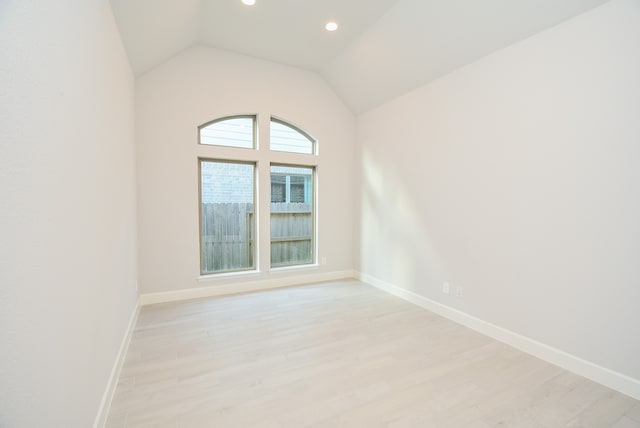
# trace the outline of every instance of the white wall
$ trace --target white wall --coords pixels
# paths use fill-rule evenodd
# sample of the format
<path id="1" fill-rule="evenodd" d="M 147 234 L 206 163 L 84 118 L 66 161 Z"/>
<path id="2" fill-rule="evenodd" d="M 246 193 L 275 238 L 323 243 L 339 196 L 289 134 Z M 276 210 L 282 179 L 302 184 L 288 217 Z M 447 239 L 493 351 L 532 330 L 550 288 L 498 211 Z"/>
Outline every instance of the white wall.
<path id="1" fill-rule="evenodd" d="M 487 57 L 357 118 L 361 189 L 360 268 L 362 272 L 635 379 L 640 379 L 640 309 L 640 3 L 635 0 L 615 0 L 565 23 Z M 464 298 L 441 294 L 442 281 L 464 287 Z"/>
<path id="2" fill-rule="evenodd" d="M 135 203 L 133 79 L 107 1 L 65 0 L 56 1 L 3 0 L 0 6 L 0 243 L 0 427 L 90 427 L 93 423 L 136 300 Z"/>
<path id="3" fill-rule="evenodd" d="M 136 80 L 139 247 L 140 288 L 142 293 L 170 292 L 201 287 L 213 287 L 301 275 L 314 275 L 353 269 L 355 248 L 353 242 L 354 211 L 355 119 L 322 79 L 313 73 L 215 49 L 200 46 L 189 49 Z M 319 256 L 327 258 L 327 264 L 314 268 L 299 269 L 283 272 L 269 272 L 268 213 L 268 169 L 263 168 L 258 177 L 264 200 L 260 203 L 262 220 L 260 274 L 225 276 L 199 282 L 198 171 L 197 156 L 212 157 L 236 156 L 229 149 L 197 145 L 198 125 L 229 114 L 259 114 L 259 144 L 267 145 L 269 114 L 291 121 L 319 139 L 318 173 L 319 177 Z M 267 152 L 244 150 L 246 158 L 268 164 Z M 280 154 L 271 158 L 294 163 L 303 158 L 295 155 Z"/>

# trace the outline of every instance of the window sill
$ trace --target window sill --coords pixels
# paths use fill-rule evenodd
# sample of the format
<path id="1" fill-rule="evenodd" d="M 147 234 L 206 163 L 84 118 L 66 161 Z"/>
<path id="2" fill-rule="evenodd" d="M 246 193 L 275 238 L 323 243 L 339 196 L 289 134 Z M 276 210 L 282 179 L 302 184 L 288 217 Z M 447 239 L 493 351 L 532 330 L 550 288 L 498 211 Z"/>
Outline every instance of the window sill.
<path id="1" fill-rule="evenodd" d="M 218 279 L 219 278 L 242 277 L 246 277 L 257 276 L 260 274 L 260 270 L 249 270 L 247 271 L 226 272 L 201 275 L 196 279 L 200 282 L 206 282 Z"/>
<path id="2" fill-rule="evenodd" d="M 320 265 L 316 263 L 312 264 L 308 264 L 294 265 L 289 266 L 275 267 L 270 269 L 270 272 L 284 272 L 294 270 L 302 270 L 306 269 L 313 270 L 319 269 Z"/>
<path id="3" fill-rule="evenodd" d="M 198 276 L 197 280 L 199 283 L 214 282 L 227 278 L 260 278 L 264 279 L 266 273 L 267 277 L 271 273 L 275 274 L 295 271 L 298 272 L 307 270 L 310 271 L 318 270 L 321 266 L 316 263 L 312 264 L 296 265 L 271 268 L 266 272 L 257 270 L 230 272 L 215 273 Z"/>

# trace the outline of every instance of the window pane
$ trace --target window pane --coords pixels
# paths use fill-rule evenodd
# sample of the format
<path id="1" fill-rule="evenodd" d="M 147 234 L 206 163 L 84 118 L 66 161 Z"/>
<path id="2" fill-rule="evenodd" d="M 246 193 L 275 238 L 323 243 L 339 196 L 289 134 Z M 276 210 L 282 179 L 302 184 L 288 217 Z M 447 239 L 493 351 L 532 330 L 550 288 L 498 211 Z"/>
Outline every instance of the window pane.
<path id="1" fill-rule="evenodd" d="M 286 202 L 286 175 L 275 175 L 271 174 L 271 202 Z"/>
<path id="2" fill-rule="evenodd" d="M 301 176 L 291 176 L 290 181 L 290 202 L 296 202 L 305 203 L 305 190 L 306 182 L 305 177 Z"/>
<path id="3" fill-rule="evenodd" d="M 310 154 L 314 154 L 314 139 L 292 126 L 278 120 L 272 118 L 270 126 L 270 150 L 298 153 Z"/>
<path id="4" fill-rule="evenodd" d="M 276 267 L 299 264 L 309 264 L 314 262 L 314 243 L 315 239 L 313 206 L 313 184 L 314 168 L 271 165 L 271 186 L 272 190 L 271 201 L 271 266 Z"/>
<path id="5" fill-rule="evenodd" d="M 254 165 L 245 163 L 224 162 L 200 160 L 201 245 L 201 274 L 238 270 L 244 270 L 253 268 L 255 247 L 254 240 Z"/>
<path id="6" fill-rule="evenodd" d="M 204 126 L 200 128 L 200 144 L 226 146 L 244 148 L 255 148 L 254 137 L 255 117 L 250 116 L 248 117 L 236 117 L 219 120 Z"/>

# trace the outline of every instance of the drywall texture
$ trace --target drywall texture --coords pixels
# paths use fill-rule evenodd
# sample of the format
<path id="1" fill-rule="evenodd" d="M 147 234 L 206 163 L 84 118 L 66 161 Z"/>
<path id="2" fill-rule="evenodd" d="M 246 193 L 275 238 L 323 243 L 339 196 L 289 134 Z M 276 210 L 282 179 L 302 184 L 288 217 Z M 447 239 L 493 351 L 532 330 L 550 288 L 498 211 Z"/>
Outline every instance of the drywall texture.
<path id="1" fill-rule="evenodd" d="M 640 343 L 635 332 L 640 324 L 640 221 L 640 54 L 640 3 L 633 0 L 613 1 L 468 66 L 357 118 L 361 198 L 360 271 L 636 379 L 640 379 Z M 443 281 L 451 282 L 451 295 L 441 292 Z M 464 297 L 455 297 L 455 287 L 464 287 Z"/>
<path id="2" fill-rule="evenodd" d="M 311 273 L 325 273 L 354 268 L 354 249 L 353 241 L 354 211 L 355 119 L 322 79 L 313 73 L 219 50 L 198 46 L 185 51 L 159 67 L 138 78 L 136 82 L 136 113 L 140 289 L 142 293 L 162 292 Z M 248 275 L 225 276 L 199 282 L 198 157 L 215 158 L 234 158 L 239 151 L 210 146 L 198 146 L 198 126 L 214 119 L 234 114 L 259 114 L 259 150 L 240 149 L 242 160 L 258 161 L 259 217 L 259 273 Z M 312 160 L 318 163 L 318 255 L 327 258 L 327 265 L 276 272 L 269 272 L 268 208 L 269 196 L 269 161 L 295 163 L 309 161 L 301 156 L 267 151 L 270 114 L 287 120 L 314 135 L 319 141 L 319 155 Z"/>
<path id="3" fill-rule="evenodd" d="M 59 1 L 9 0 L 0 4 L 0 230 L 0 427 L 92 427 L 136 299 L 134 115 L 134 82 L 107 1 L 63 0 Z"/>

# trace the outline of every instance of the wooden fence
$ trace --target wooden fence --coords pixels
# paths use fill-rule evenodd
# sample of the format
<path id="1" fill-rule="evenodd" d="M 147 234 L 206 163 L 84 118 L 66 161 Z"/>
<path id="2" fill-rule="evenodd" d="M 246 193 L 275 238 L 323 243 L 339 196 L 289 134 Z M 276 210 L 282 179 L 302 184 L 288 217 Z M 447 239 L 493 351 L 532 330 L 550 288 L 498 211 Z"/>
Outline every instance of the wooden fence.
<path id="1" fill-rule="evenodd" d="M 313 221 L 310 204 L 300 203 L 271 203 L 271 219 L 270 223 L 271 233 L 271 266 L 278 266 L 296 264 L 312 263 L 313 259 Z"/>
<path id="2" fill-rule="evenodd" d="M 210 203 L 202 205 L 201 222 L 202 272 L 210 272 L 246 269 L 254 265 L 253 255 L 254 227 L 252 218 L 253 214 L 253 203 Z"/>
<path id="3" fill-rule="evenodd" d="M 246 269 L 254 266 L 254 252 L 255 240 L 253 203 L 212 203 L 202 205 L 202 242 L 202 272 L 213 272 Z M 296 203 L 271 203 L 271 266 L 309 263 L 313 262 L 313 222 L 310 204 Z"/>

